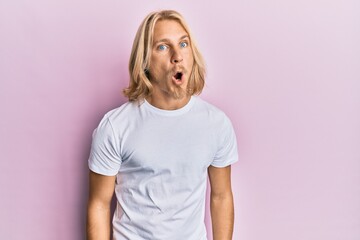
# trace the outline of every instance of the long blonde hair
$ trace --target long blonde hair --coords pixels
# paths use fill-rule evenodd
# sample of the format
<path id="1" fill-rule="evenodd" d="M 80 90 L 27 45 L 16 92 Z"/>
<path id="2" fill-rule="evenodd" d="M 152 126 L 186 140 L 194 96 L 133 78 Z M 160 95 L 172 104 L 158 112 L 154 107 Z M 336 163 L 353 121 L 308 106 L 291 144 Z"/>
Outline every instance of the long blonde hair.
<path id="1" fill-rule="evenodd" d="M 193 53 L 194 61 L 188 85 L 188 93 L 191 95 L 200 94 L 204 86 L 205 80 L 205 63 L 201 54 L 192 36 L 189 28 L 181 14 L 173 10 L 161 10 L 163 11 L 152 12 L 142 22 L 137 32 L 133 44 L 129 64 L 129 69 L 130 79 L 129 86 L 123 90 L 124 95 L 131 101 L 134 101 L 151 95 L 153 87 L 151 83 L 146 69 L 149 69 L 154 29 L 156 22 L 160 20 L 174 20 L 179 22 L 188 34 L 190 39 L 190 45 Z"/>

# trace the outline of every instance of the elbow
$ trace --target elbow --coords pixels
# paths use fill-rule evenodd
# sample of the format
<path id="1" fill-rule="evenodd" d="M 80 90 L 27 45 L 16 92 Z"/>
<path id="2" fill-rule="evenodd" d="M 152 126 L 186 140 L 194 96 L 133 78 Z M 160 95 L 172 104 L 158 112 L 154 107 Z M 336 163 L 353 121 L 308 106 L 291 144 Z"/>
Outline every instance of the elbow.
<path id="1" fill-rule="evenodd" d="M 219 192 L 221 193 L 212 192 L 210 193 L 210 197 L 211 201 L 219 202 L 228 201 L 233 201 L 233 196 L 232 191 L 228 191 L 224 192 Z"/>

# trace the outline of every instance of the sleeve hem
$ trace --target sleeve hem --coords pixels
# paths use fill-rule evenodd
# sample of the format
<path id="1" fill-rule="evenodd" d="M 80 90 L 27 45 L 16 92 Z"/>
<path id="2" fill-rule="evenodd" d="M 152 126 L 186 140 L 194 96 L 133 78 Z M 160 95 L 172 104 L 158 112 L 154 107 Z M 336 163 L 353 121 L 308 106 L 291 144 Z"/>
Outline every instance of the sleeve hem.
<path id="1" fill-rule="evenodd" d="M 90 165 L 89 164 L 89 169 L 94 172 L 101 175 L 110 176 L 116 176 L 118 172 L 119 171 L 106 171 L 97 167 L 98 166 Z"/>
<path id="2" fill-rule="evenodd" d="M 238 161 L 238 158 L 234 158 L 236 159 L 232 159 L 231 161 L 224 163 L 218 163 L 214 162 L 210 164 L 210 165 L 214 167 L 221 168 L 226 167 L 235 163 Z"/>

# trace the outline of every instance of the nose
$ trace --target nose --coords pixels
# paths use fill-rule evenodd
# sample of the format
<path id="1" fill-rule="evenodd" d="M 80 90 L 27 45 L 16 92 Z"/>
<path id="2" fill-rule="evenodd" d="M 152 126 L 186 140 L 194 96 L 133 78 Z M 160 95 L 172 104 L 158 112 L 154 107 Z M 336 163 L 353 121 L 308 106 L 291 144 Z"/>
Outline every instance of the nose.
<path id="1" fill-rule="evenodd" d="M 173 64 L 179 63 L 183 61 L 183 58 L 179 50 L 174 50 L 171 61 Z"/>

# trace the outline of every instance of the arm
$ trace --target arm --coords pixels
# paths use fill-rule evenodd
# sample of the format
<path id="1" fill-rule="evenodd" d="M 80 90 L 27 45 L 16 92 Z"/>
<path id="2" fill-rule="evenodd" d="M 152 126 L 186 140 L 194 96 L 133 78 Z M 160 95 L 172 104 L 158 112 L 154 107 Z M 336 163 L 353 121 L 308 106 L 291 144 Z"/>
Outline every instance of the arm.
<path id="1" fill-rule="evenodd" d="M 231 166 L 220 168 L 210 166 L 208 169 L 208 173 L 211 187 L 210 204 L 211 217 L 212 221 L 213 237 L 214 240 L 230 240 L 232 239 L 234 220 L 234 210 L 233 197 L 231 187 Z"/>
<path id="2" fill-rule="evenodd" d="M 90 170 L 89 181 L 89 196 L 87 212 L 87 240 L 110 240 L 110 230 L 111 224 L 110 220 L 111 216 L 110 217 L 111 200 L 114 192 L 115 182 L 115 176 L 106 176 L 95 173 Z"/>

